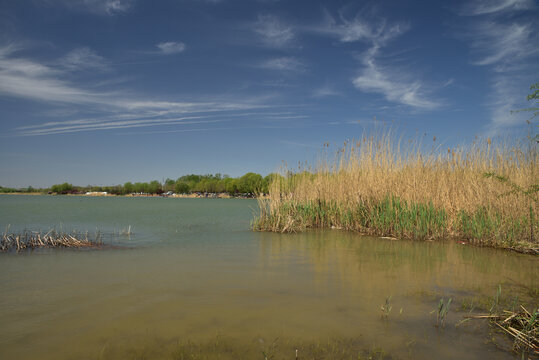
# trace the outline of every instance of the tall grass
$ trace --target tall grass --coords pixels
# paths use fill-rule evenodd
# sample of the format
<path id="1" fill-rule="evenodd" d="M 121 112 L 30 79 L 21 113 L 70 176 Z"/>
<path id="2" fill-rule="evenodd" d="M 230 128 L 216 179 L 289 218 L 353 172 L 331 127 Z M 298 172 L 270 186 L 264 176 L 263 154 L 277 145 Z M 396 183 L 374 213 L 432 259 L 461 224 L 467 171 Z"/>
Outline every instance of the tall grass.
<path id="1" fill-rule="evenodd" d="M 536 236 L 538 226 L 536 193 L 526 194 L 508 191 L 507 184 L 488 178 L 485 174 L 499 174 L 524 189 L 537 189 L 538 170 L 536 166 L 537 144 L 497 142 L 477 140 L 470 145 L 451 148 L 441 148 L 434 137 L 432 148 L 415 141 L 403 141 L 389 131 L 383 134 L 365 135 L 361 139 L 344 143 L 333 158 L 323 154 L 314 168 L 300 167 L 294 172 L 284 170 L 285 176 L 275 178 L 269 189 L 269 199 L 260 199 L 260 214 L 253 224 L 255 230 L 286 232 L 302 231 L 308 228 L 341 228 L 375 235 L 421 239 L 461 238 L 477 243 L 537 252 Z"/>

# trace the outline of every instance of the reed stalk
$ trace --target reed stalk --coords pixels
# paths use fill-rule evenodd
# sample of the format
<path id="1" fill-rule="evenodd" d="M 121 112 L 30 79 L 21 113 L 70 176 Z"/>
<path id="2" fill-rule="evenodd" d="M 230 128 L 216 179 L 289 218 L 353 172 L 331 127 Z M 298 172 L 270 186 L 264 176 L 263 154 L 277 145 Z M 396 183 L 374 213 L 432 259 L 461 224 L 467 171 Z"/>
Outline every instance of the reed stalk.
<path id="1" fill-rule="evenodd" d="M 72 232 L 73 233 L 58 232 L 54 230 L 51 230 L 44 234 L 36 231 L 26 231 L 19 233 L 11 233 L 5 232 L 0 239 L 0 252 L 5 252 L 11 250 L 22 251 L 27 249 L 44 248 L 55 248 L 59 247 L 74 248 L 82 248 L 99 247 L 103 245 L 102 240 L 98 237 L 91 239 L 88 238 L 88 233 L 84 233 Z"/>
<path id="2" fill-rule="evenodd" d="M 431 149 L 416 141 L 404 142 L 390 132 L 384 134 L 366 135 L 355 141 L 345 142 L 333 158 L 323 153 L 315 168 L 299 167 L 294 172 L 284 169 L 282 177 L 275 177 L 269 188 L 269 199 L 259 199 L 259 216 L 253 221 L 253 229 L 262 231 L 295 232 L 311 228 L 336 228 L 356 231 L 366 234 L 416 239 L 443 239 L 452 237 L 466 240 L 471 243 L 501 247 L 539 254 L 536 236 L 539 225 L 537 201 L 530 200 L 536 194 L 525 191 L 508 191 L 508 184 L 519 189 L 538 189 L 539 174 L 534 163 L 537 155 L 537 145 L 529 146 L 524 143 L 487 140 L 477 140 L 470 145 L 442 149 L 434 140 Z M 484 174 L 495 174 L 509 181 L 494 181 Z"/>

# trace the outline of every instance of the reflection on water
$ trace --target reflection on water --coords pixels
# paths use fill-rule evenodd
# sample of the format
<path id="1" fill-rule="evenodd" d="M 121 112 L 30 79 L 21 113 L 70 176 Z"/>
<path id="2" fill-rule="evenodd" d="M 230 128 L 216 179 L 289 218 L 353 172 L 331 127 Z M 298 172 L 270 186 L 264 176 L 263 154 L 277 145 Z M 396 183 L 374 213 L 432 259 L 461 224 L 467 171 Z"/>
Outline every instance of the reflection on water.
<path id="1" fill-rule="evenodd" d="M 201 199 L 151 199 L 2 196 L 0 200 L 0 226 L 35 229 L 60 224 L 81 230 L 93 229 L 114 230 L 131 225 L 134 236 L 121 242 L 125 250 L 87 251 L 53 250 L 19 254 L 0 254 L 0 359 L 109 358 L 179 358 L 188 352 L 197 353 L 200 358 L 263 358 L 262 352 L 293 360 L 295 348 L 305 355 L 316 354 L 330 358 L 349 358 L 341 355 L 380 349 L 395 357 L 412 359 L 455 358 L 472 359 L 486 357 L 497 359 L 512 358 L 512 354 L 498 350 L 494 344 L 485 342 L 489 337 L 487 325 L 477 321 L 454 327 L 464 314 L 459 308 L 457 299 L 490 297 L 500 282 L 504 291 L 537 303 L 533 290 L 537 288 L 537 258 L 507 252 L 450 243 L 396 241 L 366 237 L 339 231 L 315 231 L 291 235 L 249 232 L 248 226 L 256 202 L 247 200 Z M 441 297 L 455 299 L 444 329 L 436 328 L 433 310 Z M 392 310 L 387 319 L 381 319 L 380 306 L 391 295 Z"/>

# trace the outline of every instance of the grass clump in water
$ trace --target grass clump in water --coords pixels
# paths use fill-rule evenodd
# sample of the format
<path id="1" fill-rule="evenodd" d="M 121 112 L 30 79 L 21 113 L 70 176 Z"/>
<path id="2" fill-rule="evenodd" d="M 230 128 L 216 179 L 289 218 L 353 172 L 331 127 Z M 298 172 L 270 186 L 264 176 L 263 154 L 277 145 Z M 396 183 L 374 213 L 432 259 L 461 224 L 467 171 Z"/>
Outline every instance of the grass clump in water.
<path id="1" fill-rule="evenodd" d="M 488 310 L 488 313 L 470 314 L 474 310 L 470 308 L 470 313 L 461 323 L 467 320 L 474 319 L 487 319 L 494 329 L 500 331 L 509 337 L 512 341 L 511 351 L 522 354 L 522 359 L 526 355 L 539 356 L 539 309 L 535 300 L 531 305 L 525 305 L 519 301 L 518 296 L 511 298 L 503 298 L 501 285 L 498 285 L 494 296 L 483 305 L 484 310 Z"/>
<path id="2" fill-rule="evenodd" d="M 403 146 L 398 138 L 389 133 L 384 135 L 365 136 L 359 140 L 345 143 L 332 160 L 324 155 L 315 167 L 299 166 L 296 172 L 284 171 L 285 176 L 275 177 L 269 188 L 269 199 L 260 199 L 260 212 L 252 226 L 257 231 L 296 232 L 311 228 L 335 228 L 357 231 L 365 234 L 403 238 L 437 240 L 451 237 L 468 240 L 473 243 L 539 253 L 537 238 L 539 220 L 535 215 L 538 209 L 537 197 L 539 172 L 536 168 L 537 144 L 532 144 L 495 142 L 490 139 L 475 142 L 469 146 L 444 149 L 434 144 L 429 152 L 418 142 L 410 142 Z"/>

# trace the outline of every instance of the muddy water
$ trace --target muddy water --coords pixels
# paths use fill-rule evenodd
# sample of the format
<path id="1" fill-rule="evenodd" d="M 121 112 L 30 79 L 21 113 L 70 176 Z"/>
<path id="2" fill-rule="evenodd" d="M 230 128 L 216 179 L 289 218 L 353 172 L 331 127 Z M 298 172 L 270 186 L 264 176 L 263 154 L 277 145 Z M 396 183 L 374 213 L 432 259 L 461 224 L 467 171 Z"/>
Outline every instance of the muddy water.
<path id="1" fill-rule="evenodd" d="M 471 321 L 455 326 L 468 313 L 462 302 L 486 306 L 500 283 L 504 297 L 515 296 L 537 306 L 539 258 L 502 251 L 472 247 L 455 243 L 413 242 L 364 237 L 342 231 L 316 231 L 292 235 L 250 232 L 249 225 L 257 201 L 220 199 L 111 198 L 29 196 L 0 196 L 0 229 L 10 224 L 10 231 L 49 229 L 100 231 L 104 233 L 121 232 L 131 225 L 132 236 L 113 237 L 114 249 L 98 250 L 53 250 L 0 254 L 0 359 L 84 359 L 149 358 L 294 359 L 297 348 L 299 358 L 356 358 L 360 355 L 412 359 L 512 359 L 515 355 L 500 348 L 508 345 L 506 338 L 493 333 L 486 322 Z M 433 312 L 441 298 L 454 300 L 444 325 L 436 327 L 436 316 Z M 391 310 L 383 317 L 381 307 L 390 295 Z"/>

